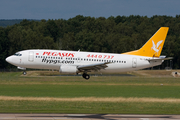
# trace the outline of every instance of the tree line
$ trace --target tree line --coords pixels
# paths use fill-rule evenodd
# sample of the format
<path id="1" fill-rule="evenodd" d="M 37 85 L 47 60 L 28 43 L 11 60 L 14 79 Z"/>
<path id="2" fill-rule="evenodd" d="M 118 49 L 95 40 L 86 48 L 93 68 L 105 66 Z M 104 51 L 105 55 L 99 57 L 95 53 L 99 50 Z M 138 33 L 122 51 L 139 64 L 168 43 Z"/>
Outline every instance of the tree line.
<path id="1" fill-rule="evenodd" d="M 54 20 L 48 19 L 50 20 L 33 21 L 32 19 L 31 21 L 24 19 L 20 23 L 10 26 L 4 27 L 0 27 L 0 69 L 5 68 L 12 68 L 12 66 L 5 61 L 6 57 L 11 55 L 18 51 L 29 49 L 48 49 L 67 50 L 71 50 L 76 51 L 80 49 L 82 51 L 100 52 L 113 53 L 121 53 L 138 49 L 142 47 L 146 42 L 160 27 L 164 26 L 170 28 L 162 51 L 161 55 L 165 55 L 168 57 L 173 57 L 173 68 L 177 69 L 180 68 L 180 14 L 175 17 L 167 16 L 154 16 L 150 18 L 146 16 L 133 16 L 135 15 L 127 16 L 118 16 L 114 17 L 112 16 L 108 18 L 102 17 L 97 18 L 78 15 L 77 17 L 71 18 L 67 20 L 62 19 Z M 166 61 L 162 66 L 162 68 L 166 67 L 168 63 Z"/>
<path id="2" fill-rule="evenodd" d="M 0 19 L 0 26 L 3 27 L 11 26 L 15 24 L 19 24 L 22 20 L 23 22 L 23 19 Z M 31 19 L 26 19 L 29 21 L 39 21 L 41 20 Z"/>

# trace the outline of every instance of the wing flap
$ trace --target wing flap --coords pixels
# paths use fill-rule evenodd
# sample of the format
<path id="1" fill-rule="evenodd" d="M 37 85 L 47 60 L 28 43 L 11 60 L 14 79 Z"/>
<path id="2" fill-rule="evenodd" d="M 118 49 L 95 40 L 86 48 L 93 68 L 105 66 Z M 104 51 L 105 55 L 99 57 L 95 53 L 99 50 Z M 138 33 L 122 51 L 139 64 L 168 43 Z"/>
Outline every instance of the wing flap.
<path id="1" fill-rule="evenodd" d="M 106 65 L 110 63 L 111 62 L 107 62 L 105 63 L 100 63 L 96 64 L 84 65 L 79 66 L 76 68 L 80 71 L 89 71 L 93 70 L 97 71 L 98 70 L 104 69 L 109 66 Z"/>

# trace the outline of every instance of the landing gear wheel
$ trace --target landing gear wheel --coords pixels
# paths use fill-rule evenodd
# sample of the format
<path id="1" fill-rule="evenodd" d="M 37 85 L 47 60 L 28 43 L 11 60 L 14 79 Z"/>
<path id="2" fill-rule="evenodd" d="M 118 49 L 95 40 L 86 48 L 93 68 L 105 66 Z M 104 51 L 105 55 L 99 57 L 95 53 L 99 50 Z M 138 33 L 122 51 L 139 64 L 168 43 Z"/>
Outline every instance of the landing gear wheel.
<path id="1" fill-rule="evenodd" d="M 90 77 L 88 74 L 84 73 L 83 73 L 82 77 L 86 79 L 87 81 Z"/>
<path id="2" fill-rule="evenodd" d="M 23 75 L 26 75 L 27 74 L 26 71 L 23 71 Z"/>
<path id="3" fill-rule="evenodd" d="M 87 80 L 91 77 L 87 74 L 86 76 L 85 76 L 86 81 Z"/>

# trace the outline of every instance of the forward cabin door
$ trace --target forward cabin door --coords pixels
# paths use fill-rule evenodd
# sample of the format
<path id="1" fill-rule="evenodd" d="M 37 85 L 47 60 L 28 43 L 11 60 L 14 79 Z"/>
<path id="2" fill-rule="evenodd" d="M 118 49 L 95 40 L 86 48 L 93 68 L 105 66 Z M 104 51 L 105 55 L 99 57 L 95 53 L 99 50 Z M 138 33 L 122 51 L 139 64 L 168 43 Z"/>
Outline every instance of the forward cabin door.
<path id="1" fill-rule="evenodd" d="M 28 61 L 33 62 L 34 60 L 34 53 L 35 52 L 31 51 L 29 53 Z"/>
<path id="2" fill-rule="evenodd" d="M 135 68 L 137 67 L 137 58 L 133 58 L 132 61 L 132 67 Z"/>

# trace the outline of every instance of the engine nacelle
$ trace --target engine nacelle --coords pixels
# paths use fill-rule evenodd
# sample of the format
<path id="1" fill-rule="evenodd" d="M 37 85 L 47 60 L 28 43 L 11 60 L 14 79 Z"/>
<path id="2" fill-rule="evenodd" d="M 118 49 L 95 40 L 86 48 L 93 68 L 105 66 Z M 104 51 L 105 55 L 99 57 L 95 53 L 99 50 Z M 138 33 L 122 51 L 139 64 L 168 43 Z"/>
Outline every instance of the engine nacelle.
<path id="1" fill-rule="evenodd" d="M 63 65 L 61 66 L 60 67 L 59 72 L 63 72 L 62 73 L 64 72 L 65 73 L 77 73 L 78 69 L 77 70 L 77 66 Z"/>

